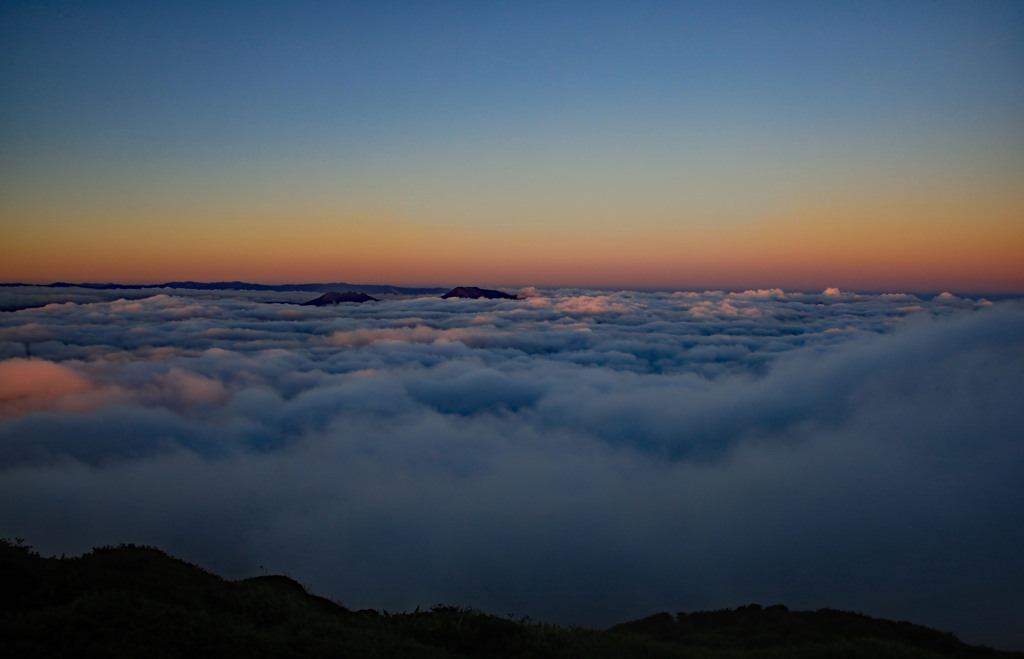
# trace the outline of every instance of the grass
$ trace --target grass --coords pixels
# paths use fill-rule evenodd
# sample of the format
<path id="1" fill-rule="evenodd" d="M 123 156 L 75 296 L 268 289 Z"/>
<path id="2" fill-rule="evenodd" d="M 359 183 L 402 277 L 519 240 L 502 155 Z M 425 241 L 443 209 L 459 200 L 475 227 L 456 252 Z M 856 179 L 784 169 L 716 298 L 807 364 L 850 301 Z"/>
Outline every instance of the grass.
<path id="1" fill-rule="evenodd" d="M 504 618 L 463 607 L 440 605 L 429 610 L 398 613 L 353 610 L 312 594 L 289 577 L 266 575 L 232 582 L 152 548 L 129 545 L 99 548 L 78 558 L 45 558 L 18 541 L 0 541 L 0 632 L 6 656 L 59 657 L 306 657 L 461 657 L 542 658 L 683 657 L 687 658 L 864 657 L 919 658 L 954 657 L 1024 657 L 1022 653 L 1007 653 L 963 644 L 952 635 L 903 622 L 886 621 L 841 611 L 791 612 L 783 607 L 748 606 L 730 610 L 673 615 L 665 613 L 599 630 Z"/>

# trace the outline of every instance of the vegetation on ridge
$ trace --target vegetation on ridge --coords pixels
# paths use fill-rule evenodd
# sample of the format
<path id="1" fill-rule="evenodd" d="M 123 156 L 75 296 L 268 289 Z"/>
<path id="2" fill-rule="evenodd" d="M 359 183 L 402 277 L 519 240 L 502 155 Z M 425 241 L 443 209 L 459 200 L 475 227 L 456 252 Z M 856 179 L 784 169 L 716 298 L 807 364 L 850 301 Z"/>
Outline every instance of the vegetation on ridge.
<path id="1" fill-rule="evenodd" d="M 0 633 L 9 656 L 58 657 L 98 656 L 113 657 L 452 657 L 815 657 L 1024 657 L 1023 653 L 1009 653 L 965 645 L 951 635 L 904 622 L 897 623 L 839 611 L 791 612 L 780 606 L 764 608 L 752 605 L 733 610 L 673 615 L 662 613 L 603 631 L 504 618 L 461 607 L 439 605 L 430 610 L 396 614 L 369 610 L 353 611 L 327 599 L 309 594 L 304 587 L 286 576 L 261 576 L 231 582 L 152 547 L 128 545 L 99 548 L 77 558 L 44 558 L 21 542 L 0 541 L 0 578 L 5 586 L 0 604 Z"/>

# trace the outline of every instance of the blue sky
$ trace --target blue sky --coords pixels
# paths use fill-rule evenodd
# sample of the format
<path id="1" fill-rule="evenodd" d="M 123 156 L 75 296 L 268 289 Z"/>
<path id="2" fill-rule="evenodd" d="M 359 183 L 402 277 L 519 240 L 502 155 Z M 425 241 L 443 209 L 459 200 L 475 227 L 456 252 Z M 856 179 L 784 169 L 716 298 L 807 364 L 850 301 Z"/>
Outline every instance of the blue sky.
<path id="1" fill-rule="evenodd" d="M 1005 85 L 1021 76 L 1023 10 L 1018 3 L 816 3 L 518 3 L 503 10 L 472 3 L 274 3 L 34 3 L 22 8 L 7 3 L 7 77 L 19 93 L 6 112 L 36 140 L 58 127 L 105 144 L 134 129 L 160 131 L 145 141 L 158 150 L 214 142 L 244 149 L 247 139 L 257 138 L 268 149 L 309 148 L 301 139 L 344 147 L 393 139 L 425 140 L 506 129 L 557 132 L 596 120 L 605 126 L 697 129 L 734 121 L 751 128 L 804 132 L 826 123 L 831 133 L 873 126 L 889 138 L 912 125 L 950 130 L 968 117 L 1007 125 L 1021 107 L 1022 89 Z"/>

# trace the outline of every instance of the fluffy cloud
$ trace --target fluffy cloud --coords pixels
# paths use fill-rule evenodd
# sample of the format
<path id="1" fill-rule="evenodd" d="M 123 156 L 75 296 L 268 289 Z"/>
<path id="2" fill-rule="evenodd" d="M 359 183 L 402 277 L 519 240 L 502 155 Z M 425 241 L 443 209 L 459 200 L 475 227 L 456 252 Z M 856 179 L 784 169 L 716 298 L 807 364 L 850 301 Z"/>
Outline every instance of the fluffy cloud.
<path id="1" fill-rule="evenodd" d="M 0 415 L 5 416 L 19 415 L 63 405 L 68 408 L 74 408 L 79 395 L 92 390 L 91 385 L 86 379 L 71 369 L 52 362 L 23 359 L 12 359 L 0 362 Z"/>
<path id="2" fill-rule="evenodd" d="M 349 606 L 405 609 L 446 601 L 562 622 L 601 625 L 657 611 L 782 602 L 794 607 L 840 607 L 953 629 L 967 640 L 1020 647 L 1024 640 L 1014 623 L 1023 615 L 1021 542 L 1024 537 L 1023 445 L 1024 309 L 1014 300 L 995 304 L 964 298 L 765 291 L 656 293 L 536 290 L 522 300 L 448 300 L 417 298 L 326 308 L 293 307 L 264 296 L 202 296 L 178 290 L 136 298 L 67 291 L 69 299 L 0 315 L 0 534 L 27 538 L 44 552 L 75 552 L 114 542 L 151 543 L 231 577 L 254 575 L 258 565 L 286 573 Z M 33 293 L 13 288 L 6 309 Z"/>

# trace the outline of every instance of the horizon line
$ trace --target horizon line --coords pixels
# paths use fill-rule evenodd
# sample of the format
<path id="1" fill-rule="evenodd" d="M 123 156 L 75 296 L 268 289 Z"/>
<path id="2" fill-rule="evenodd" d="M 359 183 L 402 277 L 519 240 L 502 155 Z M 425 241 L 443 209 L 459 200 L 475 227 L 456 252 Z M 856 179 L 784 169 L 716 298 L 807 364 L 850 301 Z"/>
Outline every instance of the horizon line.
<path id="1" fill-rule="evenodd" d="M 603 286 L 575 285 L 512 285 L 486 284 L 486 286 L 515 289 L 535 288 L 545 290 L 563 290 L 568 289 L 601 291 L 658 292 L 705 292 L 739 293 L 751 291 L 779 291 L 783 293 L 824 294 L 828 291 L 836 291 L 840 294 L 877 295 L 892 294 L 904 294 L 933 297 L 946 294 L 969 298 L 1005 299 L 1024 297 L 1024 290 L 1007 292 L 958 289 L 954 288 L 918 290 L 910 289 L 854 289 L 829 286 L 822 288 L 785 288 L 780 286 L 706 287 L 691 288 L 676 286 Z M 188 289 L 184 284 L 195 284 L 210 287 L 229 284 L 264 287 L 271 289 L 290 287 L 341 285 L 363 287 L 388 287 L 402 289 L 447 289 L 463 286 L 480 286 L 476 284 L 462 284 L 416 285 L 385 283 L 363 283 L 339 281 L 264 283 L 256 281 L 232 280 L 225 279 L 206 281 L 183 279 L 155 283 L 87 282 L 70 282 L 61 280 L 48 283 L 0 282 L 0 287 L 43 287 L 47 288 L 76 287 L 97 290 L 111 289 L 154 288 Z M 242 290 L 225 286 L 213 290 Z"/>

